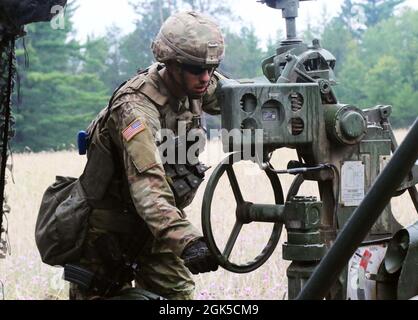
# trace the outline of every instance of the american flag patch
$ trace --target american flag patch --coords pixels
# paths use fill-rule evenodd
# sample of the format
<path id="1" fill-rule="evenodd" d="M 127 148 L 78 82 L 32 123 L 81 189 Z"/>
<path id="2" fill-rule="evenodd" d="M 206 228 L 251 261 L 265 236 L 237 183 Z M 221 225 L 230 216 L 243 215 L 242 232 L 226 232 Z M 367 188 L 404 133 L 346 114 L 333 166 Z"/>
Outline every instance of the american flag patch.
<path id="1" fill-rule="evenodd" d="M 126 128 L 122 131 L 122 134 L 125 140 L 128 142 L 137 134 L 144 130 L 145 129 L 145 125 L 144 124 L 140 119 L 136 119 Z"/>

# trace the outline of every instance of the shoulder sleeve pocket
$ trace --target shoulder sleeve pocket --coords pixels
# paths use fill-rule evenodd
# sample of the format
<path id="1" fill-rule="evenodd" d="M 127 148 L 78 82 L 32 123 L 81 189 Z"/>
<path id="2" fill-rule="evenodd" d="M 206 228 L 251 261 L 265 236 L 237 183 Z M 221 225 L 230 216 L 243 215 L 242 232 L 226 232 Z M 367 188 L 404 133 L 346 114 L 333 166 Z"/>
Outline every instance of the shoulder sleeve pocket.
<path id="1" fill-rule="evenodd" d="M 144 121 L 144 128 L 140 132 L 136 133 L 133 137 L 129 137 L 125 138 L 126 135 L 124 135 L 123 139 L 126 151 L 134 164 L 137 170 L 141 173 L 157 165 L 161 165 L 161 160 L 158 149 L 156 145 L 154 137 L 151 130 Z"/>

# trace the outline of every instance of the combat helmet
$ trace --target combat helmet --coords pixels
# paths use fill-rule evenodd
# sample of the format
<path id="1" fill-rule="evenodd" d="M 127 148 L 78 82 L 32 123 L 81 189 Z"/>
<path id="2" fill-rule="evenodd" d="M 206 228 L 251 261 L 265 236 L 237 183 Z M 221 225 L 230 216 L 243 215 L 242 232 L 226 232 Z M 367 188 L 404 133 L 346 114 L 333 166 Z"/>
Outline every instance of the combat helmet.
<path id="1" fill-rule="evenodd" d="M 175 61 L 184 64 L 203 66 L 214 66 L 219 65 L 224 56 L 224 40 L 219 26 L 212 20 L 208 17 L 200 13 L 193 11 L 186 11 L 177 13 L 169 17 L 163 24 L 151 47 L 155 58 L 157 61 L 165 63 L 169 61 Z"/>

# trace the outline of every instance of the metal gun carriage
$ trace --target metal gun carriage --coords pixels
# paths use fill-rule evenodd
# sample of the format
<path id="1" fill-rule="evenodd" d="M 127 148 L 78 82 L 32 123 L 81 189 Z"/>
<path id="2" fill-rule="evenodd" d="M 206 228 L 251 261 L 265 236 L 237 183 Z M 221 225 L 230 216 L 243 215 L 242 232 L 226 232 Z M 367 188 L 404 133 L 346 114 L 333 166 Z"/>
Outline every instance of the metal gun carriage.
<path id="1" fill-rule="evenodd" d="M 417 134 L 417 121 L 399 149 L 390 122 L 391 106 L 377 106 L 367 109 L 339 102 L 333 88 L 336 83 L 334 72 L 336 59 L 330 52 L 322 48 L 318 39 L 309 46 L 297 38 L 296 25 L 299 4 L 298 0 L 267 0 L 262 2 L 275 9 L 281 9 L 286 20 L 287 37 L 280 45 L 275 55 L 262 62 L 263 73 L 270 83 L 229 80 L 223 80 L 218 93 L 222 108 L 222 127 L 226 132 L 239 131 L 241 135 L 224 134 L 222 141 L 225 152 L 239 151 L 230 155 L 216 167 L 206 186 L 202 208 L 202 227 L 210 249 L 222 267 L 230 271 L 240 273 L 250 272 L 261 266 L 270 256 L 278 243 L 283 225 L 287 231 L 287 239 L 283 245 L 283 259 L 292 261 L 287 270 L 289 299 L 316 299 L 325 297 L 331 299 L 410 299 L 418 295 L 418 282 L 414 266 L 417 260 L 417 223 L 407 228 L 400 225 L 394 217 L 389 203 L 390 199 L 408 190 L 415 208 L 418 212 L 418 196 L 415 185 L 418 181 L 417 148 L 413 141 Z M 211 212 L 215 189 L 226 172 L 236 201 L 236 222 L 223 251 L 218 248 L 212 231 Z M 245 201 L 232 165 L 241 160 L 251 160 L 258 163 L 269 179 L 274 192 L 275 204 L 261 204 Z M 252 261 L 242 264 L 231 262 L 230 256 L 242 227 L 254 221 L 275 223 L 269 241 L 261 253 Z M 291 148 L 297 151 L 298 159 L 289 163 L 287 169 L 275 170 L 270 162 L 271 152 L 283 148 Z M 320 200 L 310 196 L 298 196 L 298 190 L 305 179 L 317 182 Z M 285 198 L 279 175 L 285 173 L 297 175 Z M 363 261 L 372 261 L 376 267 L 371 271 Z M 356 249 L 360 250 L 360 257 L 356 263 L 353 256 Z"/>

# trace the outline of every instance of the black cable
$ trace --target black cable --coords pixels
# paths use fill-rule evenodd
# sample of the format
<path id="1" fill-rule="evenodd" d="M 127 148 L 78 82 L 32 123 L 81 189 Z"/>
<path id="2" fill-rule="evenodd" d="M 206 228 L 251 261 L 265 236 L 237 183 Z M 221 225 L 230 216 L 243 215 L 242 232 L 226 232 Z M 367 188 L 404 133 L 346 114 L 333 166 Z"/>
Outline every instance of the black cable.
<path id="1" fill-rule="evenodd" d="M 326 166 L 330 167 L 333 171 L 336 177 L 337 181 L 337 189 L 334 195 L 334 217 L 333 222 L 334 220 L 334 227 L 336 231 L 337 229 L 337 215 L 339 202 L 340 192 L 340 177 L 339 172 L 336 166 L 332 164 L 326 164 Z"/>
<path id="2" fill-rule="evenodd" d="M 297 175 L 296 175 L 296 176 L 292 182 L 291 186 L 290 186 L 287 194 L 286 201 L 290 201 L 292 197 L 296 196 L 298 194 L 300 187 L 303 183 L 305 181 L 302 173 Z"/>
<path id="3" fill-rule="evenodd" d="M 326 164 L 320 164 L 316 166 L 310 167 L 301 167 L 288 169 L 282 170 L 278 170 L 274 169 L 272 165 L 268 161 L 268 165 L 267 169 L 277 174 L 294 174 L 294 175 L 303 173 L 311 171 L 315 171 L 327 168 L 330 165 Z"/>

